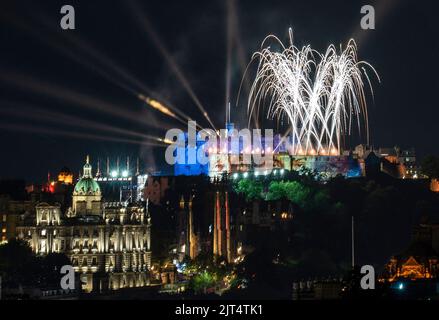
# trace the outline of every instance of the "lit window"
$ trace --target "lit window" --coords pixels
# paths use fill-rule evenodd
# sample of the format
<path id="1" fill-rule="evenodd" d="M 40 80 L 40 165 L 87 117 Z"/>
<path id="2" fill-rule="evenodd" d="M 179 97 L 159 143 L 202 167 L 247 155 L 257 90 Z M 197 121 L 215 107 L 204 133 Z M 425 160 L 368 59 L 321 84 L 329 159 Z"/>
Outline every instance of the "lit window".
<path id="1" fill-rule="evenodd" d="M 6 228 L 3 228 L 2 231 L 2 233 L 6 233 Z"/>
<path id="2" fill-rule="evenodd" d="M 3 218 L 3 222 L 6 222 L 7 220 L 7 215 L 3 215 L 2 220 Z"/>
<path id="3" fill-rule="evenodd" d="M 42 237 L 43 236 L 46 236 L 46 229 L 43 229 L 41 232 Z"/>

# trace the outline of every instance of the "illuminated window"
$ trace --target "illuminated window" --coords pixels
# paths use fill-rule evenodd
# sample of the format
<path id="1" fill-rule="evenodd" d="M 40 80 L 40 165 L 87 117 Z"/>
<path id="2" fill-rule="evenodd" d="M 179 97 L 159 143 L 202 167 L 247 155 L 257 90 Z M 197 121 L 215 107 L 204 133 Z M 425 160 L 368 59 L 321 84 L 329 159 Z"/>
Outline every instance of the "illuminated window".
<path id="1" fill-rule="evenodd" d="M 41 242 L 41 250 L 39 251 L 43 252 L 46 252 L 46 241 L 44 240 L 42 241 Z"/>
<path id="2" fill-rule="evenodd" d="M 41 232 L 42 237 L 43 236 L 46 236 L 46 229 L 43 229 Z"/>
<path id="3" fill-rule="evenodd" d="M 2 233 L 6 233 L 6 228 L 3 228 L 2 231 Z"/>
<path id="4" fill-rule="evenodd" d="M 4 223 L 5 222 L 7 221 L 7 215 L 3 215 L 2 219 Z"/>

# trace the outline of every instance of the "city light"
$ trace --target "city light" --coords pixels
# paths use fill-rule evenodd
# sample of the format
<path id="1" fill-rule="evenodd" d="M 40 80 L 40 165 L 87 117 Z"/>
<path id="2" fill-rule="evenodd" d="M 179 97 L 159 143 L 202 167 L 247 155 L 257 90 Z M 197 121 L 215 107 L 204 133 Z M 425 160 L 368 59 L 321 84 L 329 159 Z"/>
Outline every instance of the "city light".
<path id="1" fill-rule="evenodd" d="M 122 172 L 122 176 L 125 177 L 129 176 L 128 175 L 128 171 L 126 170 L 125 170 Z"/>
<path id="2" fill-rule="evenodd" d="M 115 170 L 114 169 L 111 173 L 111 177 L 116 178 L 118 176 L 118 172 Z"/>

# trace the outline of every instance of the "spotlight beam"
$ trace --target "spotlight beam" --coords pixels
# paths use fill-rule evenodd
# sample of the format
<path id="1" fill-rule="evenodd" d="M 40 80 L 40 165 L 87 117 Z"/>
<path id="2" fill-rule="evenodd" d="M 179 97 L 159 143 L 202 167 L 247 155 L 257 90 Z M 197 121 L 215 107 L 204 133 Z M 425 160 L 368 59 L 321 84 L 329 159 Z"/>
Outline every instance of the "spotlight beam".
<path id="1" fill-rule="evenodd" d="M 206 119 L 214 130 L 217 131 L 207 112 L 196 95 L 186 77 L 181 70 L 173 58 L 165 47 L 155 31 L 144 13 L 142 14 L 142 9 L 134 2 L 127 2 L 130 9 L 136 20 L 141 26 L 165 60 L 180 82 L 202 114 Z"/>
<path id="2" fill-rule="evenodd" d="M 232 21 L 231 13 L 232 9 L 232 0 L 226 0 L 226 12 L 227 10 L 226 17 L 226 55 L 225 88 L 225 100 L 224 105 L 226 109 L 225 113 L 226 117 L 225 121 L 226 123 L 229 121 L 228 110 L 228 106 L 230 102 L 231 82 L 231 68 L 233 36 Z"/>
<path id="3" fill-rule="evenodd" d="M 25 132 L 32 133 L 38 133 L 59 136 L 63 136 L 88 140 L 93 140 L 113 142 L 126 143 L 138 145 L 165 147 L 167 144 L 162 144 L 145 141 L 140 141 L 129 139 L 113 137 L 97 135 L 95 134 L 84 133 L 74 132 L 63 130 L 50 129 L 37 127 L 29 127 L 25 125 L 15 124 L 0 124 L 0 129 L 11 131 Z"/>
<path id="4" fill-rule="evenodd" d="M 132 131 L 93 121 L 74 116 L 62 114 L 63 113 L 52 112 L 32 106 L 25 106 L 15 103 L 1 102 L 1 105 L 9 105 L 16 109 L 0 109 L 0 113 L 4 113 L 30 119 L 35 119 L 57 124 L 61 124 L 68 126 L 97 129 L 105 132 L 109 132 L 117 134 L 123 134 L 129 136 L 157 141 L 161 141 L 159 137 L 144 134 Z"/>
<path id="5" fill-rule="evenodd" d="M 97 111 L 124 119 L 129 121 L 138 123 L 160 129 L 166 128 L 170 125 L 166 125 L 149 121 L 139 116 L 139 114 L 128 110 L 121 109 L 120 107 L 106 101 L 65 88 L 42 80 L 16 73 L 6 72 L 0 72 L 0 80 L 8 84 L 13 84 L 26 90 L 29 90 L 38 94 L 42 94 L 64 102 L 67 101 L 77 106 Z"/>
<path id="6" fill-rule="evenodd" d="M 157 97 L 161 100 L 165 100 L 159 95 L 131 74 L 124 68 L 82 39 L 71 35 L 62 34 L 63 40 L 67 40 L 71 45 L 67 46 L 60 45 L 60 40 L 54 41 L 50 36 L 50 29 L 45 32 L 37 32 L 37 29 L 31 27 L 27 24 L 17 19 L 9 20 L 15 26 L 27 32 L 36 38 L 82 66 L 97 73 L 105 79 L 133 95 L 137 96 L 147 94 L 151 96 Z M 170 109 L 185 118 L 190 120 L 189 117 L 180 110 L 169 103 L 167 103 Z M 46 21 L 44 14 L 40 13 L 41 21 L 47 28 L 52 27 Z M 72 51 L 72 44 L 75 49 L 79 50 L 79 52 Z M 120 80 L 122 78 L 129 83 L 126 83 Z M 105 69 L 105 68 L 110 69 L 114 74 Z M 142 94 L 137 90 L 141 90 Z"/>

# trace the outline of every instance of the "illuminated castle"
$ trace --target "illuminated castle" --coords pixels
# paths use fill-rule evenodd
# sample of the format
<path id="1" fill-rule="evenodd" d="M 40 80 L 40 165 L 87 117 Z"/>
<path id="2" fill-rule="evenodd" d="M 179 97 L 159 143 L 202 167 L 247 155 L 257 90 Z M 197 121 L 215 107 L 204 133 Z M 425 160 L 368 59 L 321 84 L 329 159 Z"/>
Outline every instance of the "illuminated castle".
<path id="1" fill-rule="evenodd" d="M 149 285 L 149 269 L 151 265 L 151 242 L 150 235 L 151 223 L 147 204 L 139 202 L 104 202 L 99 184 L 92 175 L 92 167 L 87 156 L 87 161 L 83 168 L 83 175 L 76 184 L 73 193 L 72 205 L 64 214 L 59 204 L 40 203 L 36 207 L 35 215 L 25 219 L 24 224 L 16 229 L 19 238 L 27 240 L 35 253 L 44 255 L 55 252 L 63 252 L 70 258 L 75 271 L 81 276 L 82 288 L 85 292 L 108 290 L 130 287 L 137 287 Z"/>
<path id="2" fill-rule="evenodd" d="M 60 171 L 58 175 L 58 182 L 61 183 L 68 185 L 74 184 L 73 183 L 73 173 L 67 167 L 63 167 Z"/>
<path id="3" fill-rule="evenodd" d="M 273 169 L 298 170 L 305 168 L 311 171 L 315 171 L 319 173 L 323 176 L 329 177 L 340 175 L 347 177 L 358 177 L 363 175 L 360 163 L 357 159 L 350 154 L 339 155 L 338 152 L 333 154 L 310 154 L 306 155 L 296 154 L 292 154 L 289 146 L 294 145 L 291 136 L 282 137 L 278 134 L 273 136 L 272 138 L 260 137 L 259 141 L 254 141 L 249 145 L 244 143 L 244 139 L 238 137 L 234 140 L 231 133 L 236 131 L 233 123 L 226 123 L 226 132 L 227 136 L 224 140 L 218 141 L 216 147 L 203 141 L 197 141 L 196 146 L 190 147 L 187 142 L 188 138 L 186 133 L 179 138 L 184 144 L 177 146 L 177 154 L 184 154 L 185 163 L 176 163 L 174 166 L 174 175 L 197 175 L 204 174 L 210 176 L 211 178 L 220 177 L 224 174 L 244 172 L 253 172 L 258 175 L 270 173 Z M 207 164 L 202 164 L 198 162 L 191 164 L 188 163 L 189 153 L 197 154 L 203 151 L 208 158 Z M 245 158 L 254 157 L 255 153 L 266 159 L 260 164 L 250 163 L 243 161 Z"/>

